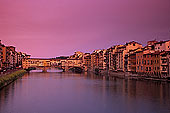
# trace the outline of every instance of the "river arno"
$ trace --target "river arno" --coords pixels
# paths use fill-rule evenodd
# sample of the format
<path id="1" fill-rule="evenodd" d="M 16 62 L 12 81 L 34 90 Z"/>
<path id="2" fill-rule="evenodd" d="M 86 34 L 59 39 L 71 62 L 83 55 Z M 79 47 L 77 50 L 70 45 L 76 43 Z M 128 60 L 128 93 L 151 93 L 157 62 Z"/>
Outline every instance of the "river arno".
<path id="1" fill-rule="evenodd" d="M 170 84 L 168 83 L 148 81 L 140 81 L 120 79 L 116 79 L 109 81 L 93 75 L 82 74 L 64 73 L 31 73 L 24 76 L 0 91 L 0 113 L 170 113 Z"/>

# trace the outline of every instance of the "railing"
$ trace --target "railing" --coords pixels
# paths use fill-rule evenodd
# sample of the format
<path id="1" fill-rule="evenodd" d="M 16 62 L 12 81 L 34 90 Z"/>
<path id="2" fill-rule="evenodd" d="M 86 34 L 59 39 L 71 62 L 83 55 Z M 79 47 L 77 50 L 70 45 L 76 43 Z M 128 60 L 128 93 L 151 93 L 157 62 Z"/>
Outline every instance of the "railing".
<path id="1" fill-rule="evenodd" d="M 167 70 L 163 70 L 160 72 L 164 73 L 168 73 L 168 71 Z"/>
<path id="2" fill-rule="evenodd" d="M 161 60 L 167 59 L 167 57 L 161 57 Z"/>
<path id="3" fill-rule="evenodd" d="M 162 63 L 161 66 L 167 66 L 168 65 L 167 61 L 166 63 Z"/>

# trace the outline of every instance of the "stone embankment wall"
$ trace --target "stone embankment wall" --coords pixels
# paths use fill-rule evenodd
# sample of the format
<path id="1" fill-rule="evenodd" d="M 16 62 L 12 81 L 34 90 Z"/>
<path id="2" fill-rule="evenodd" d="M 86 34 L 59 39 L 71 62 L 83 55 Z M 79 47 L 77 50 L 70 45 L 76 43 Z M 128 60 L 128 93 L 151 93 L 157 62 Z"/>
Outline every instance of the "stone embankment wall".
<path id="1" fill-rule="evenodd" d="M 125 79 L 138 80 L 146 80 L 157 81 L 170 82 L 170 79 L 165 78 L 161 78 L 151 77 L 147 75 L 141 75 L 128 73 L 126 72 L 127 73 L 123 72 L 115 72 L 103 70 L 102 70 L 96 75 L 99 75 L 109 77 L 109 79 L 114 77 L 119 78 Z M 94 73 L 96 72 L 91 72 Z"/>
<path id="2" fill-rule="evenodd" d="M 0 89 L 8 85 L 19 78 L 20 77 L 24 75 L 24 74 L 28 72 L 25 70 L 19 70 L 10 74 L 6 75 L 0 77 Z"/>

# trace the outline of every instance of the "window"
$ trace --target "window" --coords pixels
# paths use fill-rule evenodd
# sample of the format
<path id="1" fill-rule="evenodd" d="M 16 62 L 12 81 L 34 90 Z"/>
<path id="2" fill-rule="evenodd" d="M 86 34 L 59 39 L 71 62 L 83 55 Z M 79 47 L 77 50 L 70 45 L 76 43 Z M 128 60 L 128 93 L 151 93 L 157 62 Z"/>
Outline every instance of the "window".
<path id="1" fill-rule="evenodd" d="M 155 69 L 156 71 L 156 66 Z"/>
<path id="2" fill-rule="evenodd" d="M 149 71 L 151 71 L 151 67 L 149 67 Z"/>
<path id="3" fill-rule="evenodd" d="M 161 68 L 157 67 L 157 71 L 158 70 Z"/>
<path id="4" fill-rule="evenodd" d="M 143 70 L 143 66 L 141 66 L 141 70 Z"/>
<path id="5" fill-rule="evenodd" d="M 148 71 L 148 67 L 146 67 L 146 71 Z"/>
<path id="6" fill-rule="evenodd" d="M 148 66 L 149 64 L 149 59 L 148 61 Z"/>
<path id="7" fill-rule="evenodd" d="M 151 66 L 153 62 L 151 59 Z"/>
<path id="8" fill-rule="evenodd" d="M 162 43 L 159 45 L 162 46 Z"/>
<path id="9" fill-rule="evenodd" d="M 132 45 L 135 46 L 135 44 Z"/>
<path id="10" fill-rule="evenodd" d="M 139 71 L 139 67 L 138 65 L 138 69 Z"/>

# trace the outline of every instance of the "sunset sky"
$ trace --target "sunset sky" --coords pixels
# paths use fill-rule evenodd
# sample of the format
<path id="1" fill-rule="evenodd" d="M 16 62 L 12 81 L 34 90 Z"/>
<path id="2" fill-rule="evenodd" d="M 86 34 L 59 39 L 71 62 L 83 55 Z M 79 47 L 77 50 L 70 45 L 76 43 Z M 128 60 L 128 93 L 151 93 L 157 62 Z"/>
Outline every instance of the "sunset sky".
<path id="1" fill-rule="evenodd" d="M 9 45 L 13 45 L 17 47 L 17 50 L 31 54 L 34 57 L 53 57 L 63 55 L 68 55 L 72 54 L 76 51 L 91 52 L 95 49 L 100 49 L 107 48 L 113 45 L 118 44 L 123 44 L 129 41 L 134 40 L 140 42 L 144 45 L 146 44 L 147 40 L 151 40 L 155 39 L 160 40 L 166 40 L 170 39 L 170 0 L 0 0 L 0 38 L 4 44 Z"/>

